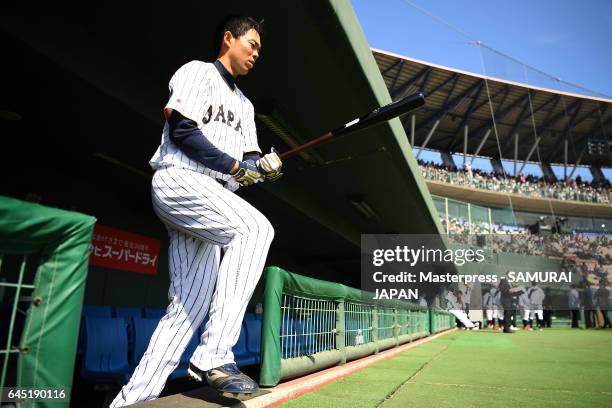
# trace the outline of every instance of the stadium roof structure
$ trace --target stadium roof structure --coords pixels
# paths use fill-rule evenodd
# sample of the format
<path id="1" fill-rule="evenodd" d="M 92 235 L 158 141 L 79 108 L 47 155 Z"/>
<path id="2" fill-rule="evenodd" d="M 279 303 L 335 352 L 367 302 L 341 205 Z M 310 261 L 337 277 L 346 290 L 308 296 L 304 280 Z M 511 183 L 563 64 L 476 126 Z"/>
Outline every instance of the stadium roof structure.
<path id="1" fill-rule="evenodd" d="M 350 2 L 270 1 L 261 4 L 240 0 L 230 6 L 190 0 L 172 12 L 181 13 L 181 19 L 168 19 L 167 9 L 112 2 L 91 3 L 81 2 L 61 8 L 48 4 L 32 13 L 24 3 L 13 3 L 0 17 L 0 40 L 10 48 L 11 64 L 6 64 L 11 109 L 22 113 L 23 121 L 0 121 L 1 126 L 11 127 L 5 132 L 26 143 L 29 134 L 46 134 L 45 143 L 35 146 L 41 157 L 61 150 L 62 161 L 74 169 L 64 184 L 82 178 L 84 186 L 114 185 L 118 209 L 129 207 L 139 214 L 150 207 L 150 200 L 148 190 L 151 171 L 147 163 L 158 144 L 163 122 L 161 110 L 168 98 L 168 79 L 177 68 L 192 59 L 211 60 L 214 28 L 227 14 L 238 13 L 265 16 L 267 36 L 263 38 L 262 54 L 254 73 L 238 81 L 255 106 L 260 147 L 267 152 L 272 145 L 283 152 L 390 102 L 389 95 Z M 289 231 L 281 241 L 297 256 L 311 257 L 317 247 L 324 256 L 335 259 L 342 256 L 336 244 L 329 244 L 330 230 L 348 242 L 359 245 L 361 233 L 395 232 L 437 234 L 443 231 L 426 184 L 413 157 L 399 120 L 393 120 L 318 147 L 284 163 L 285 174 L 278 182 L 241 190 L 262 212 L 271 214 L 279 231 Z M 318 222 L 328 234 L 306 232 L 284 206 Z M 64 114 L 79 119 L 77 124 L 67 129 L 46 126 L 59 120 Z M 30 175 L 49 172 L 24 173 L 19 185 L 36 185 Z M 113 178 L 106 175 L 120 170 L 122 175 Z M 345 253 L 355 254 L 355 244 Z M 56 107 L 64 107 L 61 115 Z M 24 93 L 21 84 L 28 84 Z"/>
<path id="2" fill-rule="evenodd" d="M 517 160 L 550 163 L 593 165 L 610 165 L 610 156 L 599 157 L 588 154 L 587 141 L 591 138 L 609 143 L 612 139 L 612 100 L 576 94 L 524 84 L 463 71 L 375 49 L 371 49 L 393 100 L 417 91 L 423 92 L 427 100 L 426 107 L 417 113 L 413 125 L 411 115 L 403 116 L 402 123 L 413 146 L 430 148 L 449 153 L 464 153 L 465 126 L 468 127 L 467 153 L 501 159 L 515 160 L 515 135 L 519 134 L 516 155 Z"/>

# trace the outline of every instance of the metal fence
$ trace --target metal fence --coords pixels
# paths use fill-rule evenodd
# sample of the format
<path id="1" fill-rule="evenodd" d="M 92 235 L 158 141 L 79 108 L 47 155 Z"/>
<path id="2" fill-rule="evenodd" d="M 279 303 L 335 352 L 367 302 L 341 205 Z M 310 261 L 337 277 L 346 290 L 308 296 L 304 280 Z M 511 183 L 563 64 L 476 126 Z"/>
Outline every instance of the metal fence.
<path id="1" fill-rule="evenodd" d="M 260 384 L 266 386 L 276 385 L 281 379 L 291 378 L 359 358 L 448 329 L 455 324 L 447 311 L 429 309 L 412 303 L 400 301 L 382 301 L 372 302 L 371 297 L 359 290 L 338 284 L 297 275 L 271 266 L 265 270 L 266 284 L 264 296 L 264 312 L 262 332 L 262 357 Z"/>
<path id="2" fill-rule="evenodd" d="M 373 321 L 373 309 L 371 305 L 347 302 L 345 305 L 345 346 L 358 346 L 367 343 L 372 342 Z"/>
<path id="3" fill-rule="evenodd" d="M 16 385 L 16 362 L 20 353 L 27 353 L 29 349 L 20 347 L 21 332 L 29 304 L 33 300 L 31 294 L 36 287 L 28 282 L 33 281 L 32 264 L 36 261 L 26 256 L 20 256 L 0 254 L 0 275 L 2 279 L 0 283 L 0 303 L 3 317 L 0 327 L 0 351 L 2 358 L 2 369 L 0 379 L 0 388 Z"/>
<path id="4" fill-rule="evenodd" d="M 336 348 L 336 305 L 332 301 L 312 299 L 288 295 L 283 295 L 282 320 L 280 337 L 282 359 L 304 356 L 327 350 L 332 350 Z"/>

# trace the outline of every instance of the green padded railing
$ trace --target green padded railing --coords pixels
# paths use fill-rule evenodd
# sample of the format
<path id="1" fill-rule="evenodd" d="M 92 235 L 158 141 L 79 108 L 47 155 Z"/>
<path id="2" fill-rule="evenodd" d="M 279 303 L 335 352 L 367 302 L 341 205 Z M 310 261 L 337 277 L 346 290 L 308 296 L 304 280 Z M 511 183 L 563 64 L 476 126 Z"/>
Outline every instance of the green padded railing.
<path id="1" fill-rule="evenodd" d="M 265 386 L 274 386 L 281 380 L 298 376 L 365 356 L 448 329 L 455 325 L 448 312 L 428 309 L 412 303 L 401 301 L 373 301 L 371 294 L 344 285 L 297 275 L 276 267 L 268 267 L 265 272 L 264 312 L 262 330 L 260 385 Z"/>
<path id="2" fill-rule="evenodd" d="M 11 288 L 11 316 L 3 316 L 9 323 L 6 343 L 1 345 L 2 367 L 0 387 L 13 387 L 35 389 L 62 389 L 66 396 L 59 401 L 47 400 L 35 402 L 29 401 L 19 406 L 54 407 L 69 406 L 81 311 L 92 235 L 95 218 L 78 213 L 59 210 L 0 196 L 0 277 L 2 281 L 0 287 Z M 19 310 L 26 312 L 21 333 L 16 332 L 16 317 Z M 25 275 L 31 268 L 33 272 L 33 282 L 26 281 Z M 36 260 L 36 265 L 29 265 L 31 259 Z M 9 263 L 20 266 L 8 267 Z"/>

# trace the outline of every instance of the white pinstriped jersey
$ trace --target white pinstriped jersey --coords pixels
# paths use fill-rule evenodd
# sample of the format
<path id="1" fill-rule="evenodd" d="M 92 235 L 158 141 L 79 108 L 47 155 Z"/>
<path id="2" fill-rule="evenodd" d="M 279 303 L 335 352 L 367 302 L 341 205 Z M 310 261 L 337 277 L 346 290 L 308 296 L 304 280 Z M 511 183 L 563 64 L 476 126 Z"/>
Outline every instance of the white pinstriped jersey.
<path id="1" fill-rule="evenodd" d="M 122 388 L 109 407 L 116 408 L 156 398 L 162 391 L 169 376 L 177 367 L 191 340 L 208 316 L 203 333 L 198 339 L 198 345 L 189 358 L 190 375 L 194 376 L 192 366 L 204 372 L 236 361 L 232 349 L 238 340 L 247 306 L 263 270 L 267 254 L 274 235 L 274 229 L 264 215 L 242 198 L 232 192 L 239 185 L 231 176 L 214 171 L 186 156 L 169 138 L 169 127 L 167 122 L 163 131 L 161 144 L 150 162 L 155 171 L 151 190 L 153 209 L 168 230 L 170 243 L 168 254 L 171 286 L 169 293 L 170 304 L 151 337 L 149 344 L 128 382 Z M 174 108 L 185 117 L 194 121 L 207 139 L 220 150 L 240 161 L 246 152 L 261 152 L 256 139 L 253 106 L 237 87 L 230 87 L 214 64 L 193 61 L 179 68 L 170 81 L 170 98 L 164 110 L 166 119 Z M 213 178 L 227 180 L 226 184 L 216 182 Z"/>
<path id="2" fill-rule="evenodd" d="M 177 110 L 185 117 L 194 121 L 208 140 L 219 149 L 240 162 L 245 152 L 261 152 L 257 140 L 253 106 L 238 87 L 231 89 L 213 64 L 194 60 L 182 66 L 172 77 L 169 84 L 170 98 L 164 110 L 167 119 L 171 110 Z M 234 181 L 230 175 L 221 173 L 208 168 L 203 164 L 190 159 L 170 139 L 167 121 L 163 130 L 161 144 L 149 162 L 153 169 L 168 165 L 193 170 L 226 181 Z"/>

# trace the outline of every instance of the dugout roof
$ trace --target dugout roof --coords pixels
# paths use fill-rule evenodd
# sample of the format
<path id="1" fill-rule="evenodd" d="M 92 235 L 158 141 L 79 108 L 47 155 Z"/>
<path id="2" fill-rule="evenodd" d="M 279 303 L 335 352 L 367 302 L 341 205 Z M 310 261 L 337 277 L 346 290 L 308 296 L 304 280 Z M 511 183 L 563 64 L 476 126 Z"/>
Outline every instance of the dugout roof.
<path id="1" fill-rule="evenodd" d="M 255 70 L 237 83 L 254 102 L 261 147 L 267 151 L 272 145 L 282 150 L 306 141 L 391 101 L 357 18 L 348 2 L 275 1 L 265 2 L 237 1 L 230 4 L 190 1 L 160 7 L 124 2 L 94 2 L 44 3 L 33 12 L 26 3 L 10 3 L 0 17 L 0 32 L 9 64 L 4 65 L 7 108 L 22 115 L 22 121 L 2 121 L 3 131 L 20 144 L 4 163 L 5 175 L 15 168 L 24 168 L 11 183 L 50 189 L 62 194 L 98 196 L 108 212 L 114 206 L 129 209 L 137 216 L 150 212 L 149 180 L 151 173 L 147 163 L 159 143 L 163 123 L 162 108 L 168 98 L 168 81 L 174 70 L 192 59 L 211 60 L 213 29 L 222 17 L 238 12 L 266 18 L 266 34 L 262 42 L 262 54 Z M 434 207 L 398 119 L 326 145 L 287 162 L 285 176 L 276 183 L 243 191 L 270 218 L 279 230 L 276 240 L 298 254 L 336 259 L 355 254 L 321 232 L 331 230 L 348 241 L 358 245 L 361 233 L 438 233 L 441 229 Z M 320 227 L 308 228 L 292 213 L 296 211 L 318 221 Z M 37 135 L 36 143 L 31 143 L 30 135 Z M 85 213 L 88 206 L 78 205 Z"/>
<path id="2" fill-rule="evenodd" d="M 426 108 L 416 113 L 415 146 L 424 146 L 445 152 L 462 153 L 464 149 L 464 125 L 468 125 L 469 130 L 467 154 L 474 154 L 488 130 L 493 130 L 482 146 L 479 155 L 498 158 L 510 160 L 514 158 L 514 134 L 519 133 L 518 160 L 525 160 L 529 155 L 537 136 L 541 138 L 538 145 L 541 160 L 545 163 L 564 163 L 564 140 L 568 139 L 568 163 L 575 164 L 578 160 L 582 164 L 609 165 L 610 159 L 603 162 L 589 155 L 586 149 L 588 137 L 612 140 L 612 100 L 558 91 L 484 76 L 422 61 L 373 48 L 373 53 L 386 85 L 393 100 L 417 91 L 423 92 L 427 100 Z M 411 137 L 411 120 L 409 114 L 401 120 L 406 132 Z M 428 139 L 429 134 L 437 120 L 441 121 Z M 535 150 L 529 161 L 539 161 Z M 500 146 L 498 145 L 495 133 L 499 136 Z M 491 117 L 495 117 L 495 128 Z"/>

